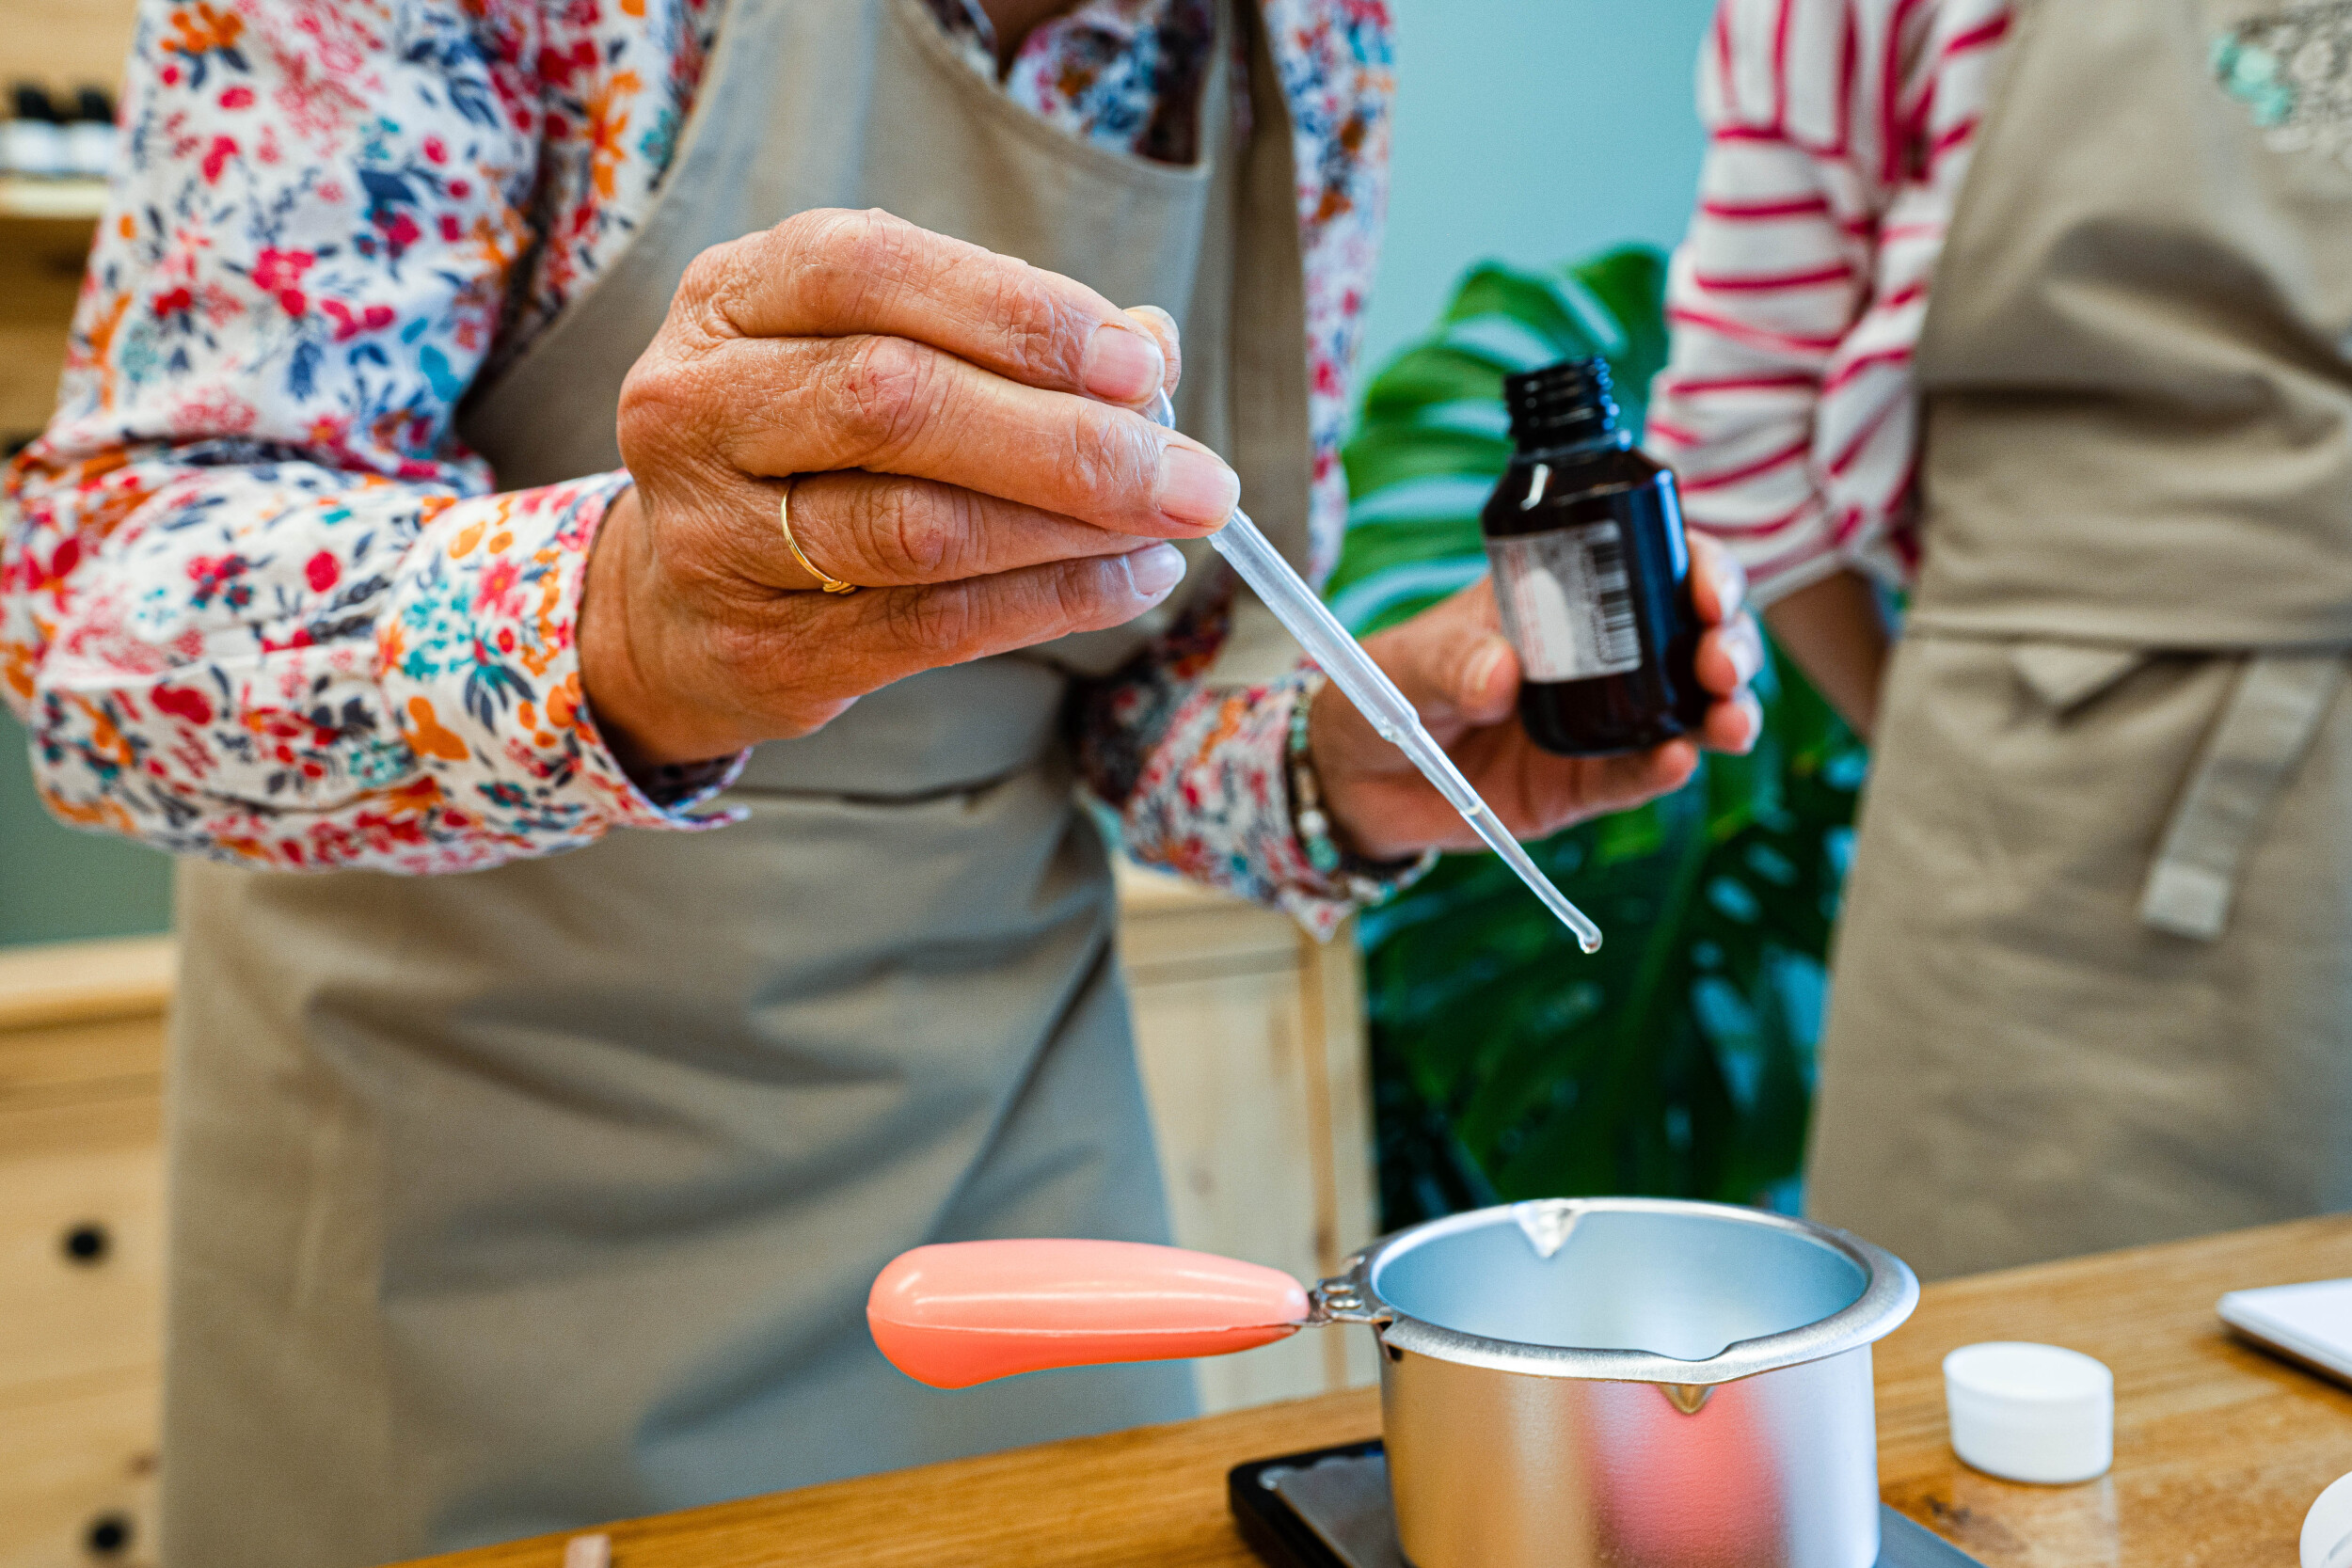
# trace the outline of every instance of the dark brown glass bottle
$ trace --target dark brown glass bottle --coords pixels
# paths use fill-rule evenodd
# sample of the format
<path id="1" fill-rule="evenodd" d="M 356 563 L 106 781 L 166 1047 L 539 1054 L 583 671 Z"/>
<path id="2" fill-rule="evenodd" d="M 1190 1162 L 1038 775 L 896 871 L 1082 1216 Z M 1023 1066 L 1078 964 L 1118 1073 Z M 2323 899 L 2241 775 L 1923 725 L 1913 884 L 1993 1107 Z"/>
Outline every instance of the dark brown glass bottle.
<path id="1" fill-rule="evenodd" d="M 1631 448 L 1629 434 L 1621 428 L 1605 361 L 1574 360 L 1505 379 L 1505 394 L 1517 452 L 1481 516 L 1505 630 L 1523 664 L 1520 716 L 1532 738 L 1545 750 L 1566 755 L 1608 754 L 1653 747 L 1700 726 L 1709 701 L 1692 673 L 1700 627 L 1691 596 L 1688 555 L 1673 474 Z"/>

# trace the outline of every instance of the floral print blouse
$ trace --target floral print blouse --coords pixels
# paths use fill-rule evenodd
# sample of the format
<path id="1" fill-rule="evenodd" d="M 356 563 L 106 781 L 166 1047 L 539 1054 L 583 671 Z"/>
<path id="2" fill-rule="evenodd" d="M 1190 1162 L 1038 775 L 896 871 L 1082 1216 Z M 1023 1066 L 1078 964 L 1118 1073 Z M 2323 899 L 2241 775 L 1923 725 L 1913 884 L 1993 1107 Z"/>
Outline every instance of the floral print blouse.
<path id="1" fill-rule="evenodd" d="M 454 405 L 611 264 L 662 181 L 725 7 L 708 0 L 146 0 L 123 89 L 124 156 L 87 272 L 56 416 L 9 472 L 0 559 L 0 690 L 27 725 L 42 797 L 65 821 L 252 866 L 448 873 L 584 845 L 617 826 L 680 830 L 726 819 L 709 805 L 732 767 L 633 781 L 599 740 L 580 687 L 574 634 L 589 546 L 625 472 L 507 493 L 453 433 Z M 1345 909 L 1344 886 L 1314 873 L 1293 832 L 1282 752 L 1298 677 L 1241 692 L 1199 688 L 1223 626 L 1212 610 L 1075 705 L 1084 770 L 1139 856 L 1331 925 Z M 1293 123 L 1307 286 L 1315 571 L 1328 572 L 1344 518 L 1337 445 L 1383 206 L 1392 72 L 1385 0 L 1262 0 Z M 1001 74 L 985 16 L 968 0 L 931 0 L 978 71 L 1068 134 L 1165 160 L 1192 156 L 1184 106 L 1213 43 L 1207 0 L 1089 0 L 1034 31 Z"/>

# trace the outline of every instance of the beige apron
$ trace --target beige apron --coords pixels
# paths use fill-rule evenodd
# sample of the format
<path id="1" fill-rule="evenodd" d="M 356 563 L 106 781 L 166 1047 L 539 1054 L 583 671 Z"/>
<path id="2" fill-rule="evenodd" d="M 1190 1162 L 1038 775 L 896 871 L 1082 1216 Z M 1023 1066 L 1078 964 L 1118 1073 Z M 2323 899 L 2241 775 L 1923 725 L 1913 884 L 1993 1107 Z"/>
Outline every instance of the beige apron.
<path id="1" fill-rule="evenodd" d="M 1050 1374 L 953 1396 L 924 1390 L 881 1362 L 862 1323 L 867 1284 L 891 1255 L 925 1241 L 1021 1233 L 1163 1239 L 1164 1208 L 1110 942 L 1115 910 L 1102 844 L 1076 806 L 1061 716 L 1072 670 L 1107 670 L 1139 648 L 1157 622 L 901 682 L 809 739 L 761 748 L 734 800 L 751 820 L 710 834 L 622 832 L 580 852 L 460 877 L 283 876 L 189 864 L 180 883 L 183 968 L 171 1081 L 172 1220 L 163 1550 L 172 1568 L 341 1568 L 1186 1413 L 1191 1394 L 1181 1364 Z M 1303 556 L 1307 494 L 1302 289 L 1286 112 L 1252 9 L 1249 138 L 1237 143 L 1224 48 L 1204 87 L 1202 164 L 1170 169 L 1086 145 L 1033 119 L 967 70 L 919 0 L 733 0 L 675 167 L 631 248 L 465 416 L 466 430 L 510 487 L 612 467 L 617 389 L 695 252 L 811 205 L 874 206 L 1082 278 L 1120 302 L 1162 302 L 1185 325 L 1187 428 L 1227 446 L 1277 540 Z"/>
<path id="2" fill-rule="evenodd" d="M 2352 179 L 2315 90 L 2283 121 L 2280 102 L 2226 90 L 2216 72 L 2239 44 L 2280 45 L 2285 71 L 2342 80 L 2343 7 L 2281 8 L 2273 0 L 2026 0 L 1941 266 L 1919 367 L 1927 399 L 1923 580 L 1890 672 L 1839 942 L 1807 1190 L 1811 1212 L 1890 1246 L 1931 1277 L 2352 1206 L 2352 715 L 2342 687 L 2352 605 Z"/>

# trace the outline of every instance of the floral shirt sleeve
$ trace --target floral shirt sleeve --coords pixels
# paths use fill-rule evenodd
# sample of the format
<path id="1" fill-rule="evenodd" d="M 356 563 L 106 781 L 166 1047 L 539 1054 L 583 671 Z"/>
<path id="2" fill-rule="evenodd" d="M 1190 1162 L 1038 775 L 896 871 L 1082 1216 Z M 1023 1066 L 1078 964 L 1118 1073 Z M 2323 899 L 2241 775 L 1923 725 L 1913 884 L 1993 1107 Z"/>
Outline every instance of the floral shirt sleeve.
<path id="1" fill-rule="evenodd" d="M 659 801 L 631 783 L 599 743 L 581 700 L 573 633 L 588 540 L 623 475 L 501 495 L 451 433 L 453 404 L 493 348 L 513 274 L 540 230 L 552 120 L 596 122 L 612 90 L 565 79 L 566 21 L 533 4 L 399 0 L 377 6 L 196 2 L 142 8 L 125 87 L 126 152 L 87 274 L 57 416 L 10 475 L 15 510 L 0 562 L 0 673 L 30 732 L 43 798 L 66 820 L 138 835 L 164 847 L 276 866 L 453 871 L 588 842 L 613 825 L 684 826 L 719 777 L 684 781 Z"/>
<path id="2" fill-rule="evenodd" d="M 623 473 L 507 494 L 453 436 L 453 411 L 469 384 L 516 353 L 616 255 L 660 187 L 724 0 L 146 0 L 124 87 L 125 160 L 93 248 L 56 418 L 10 471 L 0 550 L 0 689 L 27 723 L 43 799 L 66 820 L 186 851 L 276 866 L 450 871 L 582 845 L 616 826 L 702 826 L 729 765 L 632 782 L 600 743 L 580 692 L 574 633 L 587 548 Z M 1389 87 L 1387 15 L 1371 0 L 1267 0 L 1296 128 L 1314 399 L 1317 566 L 1327 570 L 1345 507 L 1335 463 L 1349 365 L 1379 216 Z M 1283 691 L 1246 695 L 1247 723 L 1206 720 L 1235 699 L 1184 689 L 1214 616 L 1086 711 L 1117 732 L 1089 749 L 1158 760 L 1110 791 L 1147 851 L 1263 897 L 1308 887 L 1279 787 Z M 1151 156 L 1188 157 L 1190 128 L 1162 110 L 1206 47 L 1200 0 L 1090 0 L 1029 37 L 1002 85 L 1065 130 Z M 985 27 L 963 0 L 935 0 L 956 28 Z"/>

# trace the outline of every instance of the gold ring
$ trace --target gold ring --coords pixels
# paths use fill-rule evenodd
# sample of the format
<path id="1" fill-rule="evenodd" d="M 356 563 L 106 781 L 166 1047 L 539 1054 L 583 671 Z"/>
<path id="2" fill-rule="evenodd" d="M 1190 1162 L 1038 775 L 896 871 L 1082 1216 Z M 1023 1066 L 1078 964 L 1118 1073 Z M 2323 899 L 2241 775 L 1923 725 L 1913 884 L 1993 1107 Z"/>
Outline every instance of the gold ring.
<path id="1" fill-rule="evenodd" d="M 828 594 L 844 595 L 858 592 L 859 585 L 834 578 L 810 561 L 794 537 L 789 519 L 789 497 L 798 476 L 786 481 L 780 506 L 780 525 L 784 539 L 794 560 L 807 573 L 818 580 L 823 592 Z"/>

